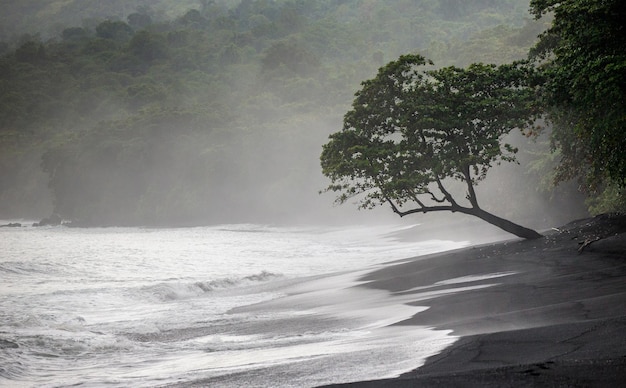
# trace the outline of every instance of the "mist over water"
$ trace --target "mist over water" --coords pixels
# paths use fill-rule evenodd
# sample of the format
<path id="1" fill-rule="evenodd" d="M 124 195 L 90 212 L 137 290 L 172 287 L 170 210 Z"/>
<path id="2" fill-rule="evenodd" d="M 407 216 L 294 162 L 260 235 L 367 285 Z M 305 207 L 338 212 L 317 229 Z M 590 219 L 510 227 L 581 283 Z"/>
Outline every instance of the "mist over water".
<path id="1" fill-rule="evenodd" d="M 402 225 L 339 228 L 317 227 L 285 228 L 247 224 L 210 227 L 169 229 L 111 228 L 104 229 L 46 228 L 0 228 L 0 360 L 0 386 L 66 386 L 76 384 L 92 386 L 150 386 L 212 382 L 220 386 L 307 386 L 365 378 L 389 377 L 414 368 L 424 358 L 439 351 L 456 339 L 445 332 L 413 327 L 409 329 L 388 327 L 426 308 L 410 306 L 401 298 L 393 298 L 385 292 L 354 288 L 359 276 L 388 261 L 463 246 L 466 242 L 431 240 L 420 242 L 403 241 L 393 236 L 408 229 Z"/>

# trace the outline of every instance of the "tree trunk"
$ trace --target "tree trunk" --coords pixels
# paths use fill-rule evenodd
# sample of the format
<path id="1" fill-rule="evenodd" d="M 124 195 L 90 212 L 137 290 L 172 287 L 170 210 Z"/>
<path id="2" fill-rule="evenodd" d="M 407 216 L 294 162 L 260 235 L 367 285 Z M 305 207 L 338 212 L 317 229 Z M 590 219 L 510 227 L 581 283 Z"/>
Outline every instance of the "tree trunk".
<path id="1" fill-rule="evenodd" d="M 501 218 L 479 208 L 471 208 L 465 209 L 464 213 L 475 216 L 505 231 L 525 239 L 537 239 L 543 237 L 543 236 L 534 230 L 522 226 L 505 219 Z"/>

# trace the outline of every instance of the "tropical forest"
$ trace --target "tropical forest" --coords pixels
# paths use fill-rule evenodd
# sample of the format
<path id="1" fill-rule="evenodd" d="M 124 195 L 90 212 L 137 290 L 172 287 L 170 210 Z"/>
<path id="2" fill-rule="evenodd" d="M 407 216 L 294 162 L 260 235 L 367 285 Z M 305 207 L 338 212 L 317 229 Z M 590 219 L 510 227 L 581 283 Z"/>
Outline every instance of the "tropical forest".
<path id="1" fill-rule="evenodd" d="M 521 121 L 509 121 L 512 130 L 497 133 L 496 141 L 506 141 L 515 158 L 485 161 L 490 170 L 475 187 L 483 206 L 499 216 L 537 228 L 594 214 L 626 210 L 625 107 L 626 40 L 624 6 L 619 1 L 483 0 L 153 0 L 5 0 L 0 13 L 0 219 L 40 219 L 53 217 L 76 226 L 177 226 L 243 222 L 269 223 L 342 221 L 356 211 L 355 206 L 334 207 L 335 197 L 324 191 L 339 165 L 332 165 L 325 143 L 349 121 L 356 93 L 385 66 L 403 58 L 417 58 L 435 74 L 445 75 L 447 69 L 481 70 L 519 68 L 529 78 L 524 81 L 531 123 L 522 128 Z"/>

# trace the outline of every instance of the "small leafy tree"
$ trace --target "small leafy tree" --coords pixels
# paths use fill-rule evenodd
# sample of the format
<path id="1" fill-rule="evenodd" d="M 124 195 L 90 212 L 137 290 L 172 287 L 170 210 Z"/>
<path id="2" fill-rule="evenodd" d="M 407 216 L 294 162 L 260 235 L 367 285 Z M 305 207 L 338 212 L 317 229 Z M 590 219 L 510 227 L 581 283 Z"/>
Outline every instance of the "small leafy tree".
<path id="1" fill-rule="evenodd" d="M 340 193 L 336 201 L 343 203 L 354 197 L 360 197 L 360 208 L 369 208 L 387 203 L 401 217 L 409 214 L 447 211 L 473 215 L 520 237 L 530 239 L 542 237 L 539 233 L 487 212 L 480 208 L 474 186 L 485 178 L 488 170 L 494 164 L 515 161 L 516 149 L 500 140 L 514 128 L 523 128 L 532 123 L 534 115 L 534 91 L 526 85 L 532 74 L 530 69 L 520 64 L 498 66 L 474 63 L 466 69 L 451 67 L 430 71 L 423 67 L 433 63 L 418 55 L 405 55 L 381 68 L 375 78 L 364 82 L 353 103 L 353 109 L 345 114 L 343 130 L 330 136 L 330 141 L 324 145 L 321 160 L 323 174 L 332 180 L 326 190 Z M 464 183 L 466 198 L 459 202 L 449 187 L 454 180 Z"/>

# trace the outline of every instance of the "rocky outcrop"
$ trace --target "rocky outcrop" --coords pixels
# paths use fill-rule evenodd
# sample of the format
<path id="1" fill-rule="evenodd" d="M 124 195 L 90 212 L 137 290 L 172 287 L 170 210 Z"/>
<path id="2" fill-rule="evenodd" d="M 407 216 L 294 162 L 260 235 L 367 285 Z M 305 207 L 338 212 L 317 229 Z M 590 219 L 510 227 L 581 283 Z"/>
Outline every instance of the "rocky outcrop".
<path id="1" fill-rule="evenodd" d="M 63 220 L 60 215 L 56 214 L 52 214 L 51 216 L 43 219 L 38 223 L 34 223 L 33 226 L 56 226 L 61 225 Z"/>
<path id="2" fill-rule="evenodd" d="M 10 223 L 8 224 L 0 225 L 0 227 L 20 227 L 23 225 L 20 223 Z"/>

